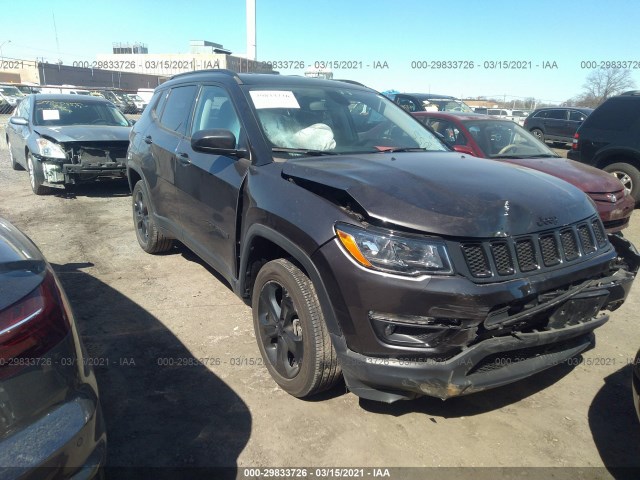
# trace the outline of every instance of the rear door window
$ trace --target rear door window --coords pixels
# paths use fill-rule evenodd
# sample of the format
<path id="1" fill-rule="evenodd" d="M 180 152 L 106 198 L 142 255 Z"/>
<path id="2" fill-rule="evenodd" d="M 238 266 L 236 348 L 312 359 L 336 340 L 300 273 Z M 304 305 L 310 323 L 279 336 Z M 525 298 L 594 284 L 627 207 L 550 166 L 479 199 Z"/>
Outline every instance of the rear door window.
<path id="1" fill-rule="evenodd" d="M 564 110 L 549 110 L 547 114 L 546 118 L 550 119 L 565 120 L 566 120 L 567 116 L 567 112 Z"/>

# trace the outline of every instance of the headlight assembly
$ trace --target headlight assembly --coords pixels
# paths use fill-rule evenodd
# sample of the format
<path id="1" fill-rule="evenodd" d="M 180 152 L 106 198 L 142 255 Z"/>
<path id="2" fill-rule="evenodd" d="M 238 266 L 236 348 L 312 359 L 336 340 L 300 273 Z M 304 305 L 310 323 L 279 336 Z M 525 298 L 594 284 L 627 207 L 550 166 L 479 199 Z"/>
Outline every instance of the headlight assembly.
<path id="1" fill-rule="evenodd" d="M 337 224 L 335 228 L 338 238 L 345 249 L 358 263 L 365 267 L 380 271 L 398 274 L 414 276 L 429 274 L 449 274 L 454 273 L 443 241 L 426 237 L 403 234 L 398 234 L 389 230 L 374 228 L 365 229 L 345 224 Z"/>
<path id="2" fill-rule="evenodd" d="M 38 148 L 37 154 L 43 157 L 51 158 L 66 159 L 67 157 L 64 151 L 61 146 L 46 139 L 42 138 L 38 138 L 36 141 Z"/>

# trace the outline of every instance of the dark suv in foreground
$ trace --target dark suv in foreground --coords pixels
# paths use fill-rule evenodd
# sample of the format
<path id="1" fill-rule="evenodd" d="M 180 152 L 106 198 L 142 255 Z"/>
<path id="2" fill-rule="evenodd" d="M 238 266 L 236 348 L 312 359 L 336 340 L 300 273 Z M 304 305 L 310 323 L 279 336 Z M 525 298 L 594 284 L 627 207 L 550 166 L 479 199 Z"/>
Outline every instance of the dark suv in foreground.
<path id="1" fill-rule="evenodd" d="M 609 98 L 592 113 L 577 131 L 573 140 L 572 148 L 568 153 L 568 158 L 600 168 L 616 176 L 630 192 L 636 203 L 640 202 L 640 91 L 631 91 L 619 96 Z"/>
<path id="2" fill-rule="evenodd" d="M 576 187 L 541 172 L 455 153 L 401 108 L 374 90 L 343 82 L 274 75 L 244 74 L 215 70 L 177 75 L 157 88 L 147 109 L 131 131 L 127 168 L 133 195 L 133 219 L 139 245 L 150 254 L 170 249 L 174 238 L 184 243 L 222 275 L 237 294 L 251 304 L 257 343 L 270 374 L 285 391 L 300 398 L 328 389 L 343 376 L 349 389 L 361 397 L 390 402 L 426 394 L 444 399 L 510 383 L 557 364 L 593 346 L 593 331 L 610 318 L 600 310 L 618 308 L 626 297 L 638 267 L 638 254 L 626 239 L 606 234 L 592 202 Z"/>

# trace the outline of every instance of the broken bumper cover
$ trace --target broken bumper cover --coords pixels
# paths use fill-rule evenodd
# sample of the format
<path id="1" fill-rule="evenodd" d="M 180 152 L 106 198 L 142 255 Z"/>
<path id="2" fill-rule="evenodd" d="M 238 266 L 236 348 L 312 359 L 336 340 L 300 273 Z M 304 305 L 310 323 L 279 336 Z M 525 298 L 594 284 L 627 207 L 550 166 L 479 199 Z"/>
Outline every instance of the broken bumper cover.
<path id="1" fill-rule="evenodd" d="M 73 184 L 83 181 L 85 176 L 91 179 L 98 177 L 124 177 L 126 174 L 126 165 L 124 160 L 121 162 L 110 162 L 101 164 L 65 163 L 57 162 L 54 160 L 45 159 L 41 161 L 43 169 L 44 179 L 44 185 L 55 188 L 64 188 L 64 184 Z"/>
<path id="2" fill-rule="evenodd" d="M 362 398 L 388 402 L 425 395 L 437 397 L 443 399 L 468 394 L 509 384 L 559 364 L 595 346 L 594 330 L 608 321 L 609 316 L 598 312 L 606 305 L 617 307 L 623 303 L 635 278 L 633 273 L 621 269 L 608 277 L 583 283 L 573 289 L 558 302 L 550 302 L 544 305 L 543 312 L 550 319 L 546 329 L 524 333 L 515 331 L 507 335 L 488 338 L 465 348 L 457 355 L 442 361 L 435 358 L 409 358 L 374 357 L 360 354 L 347 348 L 337 348 L 346 383 L 350 390 Z M 506 321 L 504 325 L 520 322 L 541 313 L 539 309 L 534 308 Z"/>
<path id="3" fill-rule="evenodd" d="M 592 347 L 595 343 L 593 331 L 610 318 L 600 311 L 618 308 L 627 297 L 640 263 L 640 256 L 629 241 L 616 236 L 610 240 L 616 250 L 553 275 L 530 277 L 529 284 L 520 280 L 480 285 L 455 277 L 432 278 L 427 282 L 409 282 L 385 277 L 350 278 L 331 293 L 336 306 L 340 297 L 350 299 L 338 313 L 351 315 L 340 318 L 344 336 L 331 334 L 347 385 L 352 392 L 363 398 L 387 402 L 427 395 L 444 399 L 506 385 L 559 364 Z M 409 330 L 403 321 L 419 319 L 426 323 L 434 312 L 444 312 L 450 320 L 461 319 L 461 324 L 445 325 L 441 322 L 415 324 Z M 408 334 L 419 340 L 427 338 L 422 345 L 407 342 Z M 329 243 L 325 248 L 334 263 L 339 261 L 339 255 L 331 255 Z M 369 291 L 386 291 L 386 295 L 367 295 Z M 375 281 L 381 283 L 377 289 L 367 285 Z M 368 315 L 368 323 L 361 320 L 363 315 Z M 390 325 L 389 334 L 383 326 Z M 404 337 L 392 332 L 404 332 Z M 433 341 L 427 337 L 433 331 Z M 512 311 L 514 305 L 521 309 Z"/>
<path id="4" fill-rule="evenodd" d="M 429 359 L 419 360 L 399 360 L 388 358 L 367 357 L 348 350 L 338 353 L 348 388 L 362 398 L 390 402 L 426 395 L 445 399 L 506 385 L 559 364 L 581 353 L 595 345 L 594 329 L 602 325 L 610 318 L 606 314 L 587 322 L 562 329 L 543 332 L 521 333 L 507 337 L 494 337 L 470 347 L 451 359 L 441 362 Z"/>

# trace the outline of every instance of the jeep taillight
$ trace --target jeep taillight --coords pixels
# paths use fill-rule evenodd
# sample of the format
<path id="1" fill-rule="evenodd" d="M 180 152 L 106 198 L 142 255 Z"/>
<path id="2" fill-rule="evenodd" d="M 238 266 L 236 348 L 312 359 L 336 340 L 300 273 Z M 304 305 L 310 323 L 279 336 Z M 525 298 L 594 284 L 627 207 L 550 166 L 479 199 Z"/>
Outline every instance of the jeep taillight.
<path id="1" fill-rule="evenodd" d="M 573 150 L 577 150 L 578 148 L 579 134 L 577 133 L 576 132 L 572 141 L 572 148 Z"/>
<path id="2" fill-rule="evenodd" d="M 0 379 L 14 375 L 18 371 L 25 367 L 39 364 L 38 360 L 64 339 L 70 331 L 70 320 L 54 278 L 52 272 L 47 271 L 43 282 L 35 289 L 21 299 L 0 312 Z"/>

